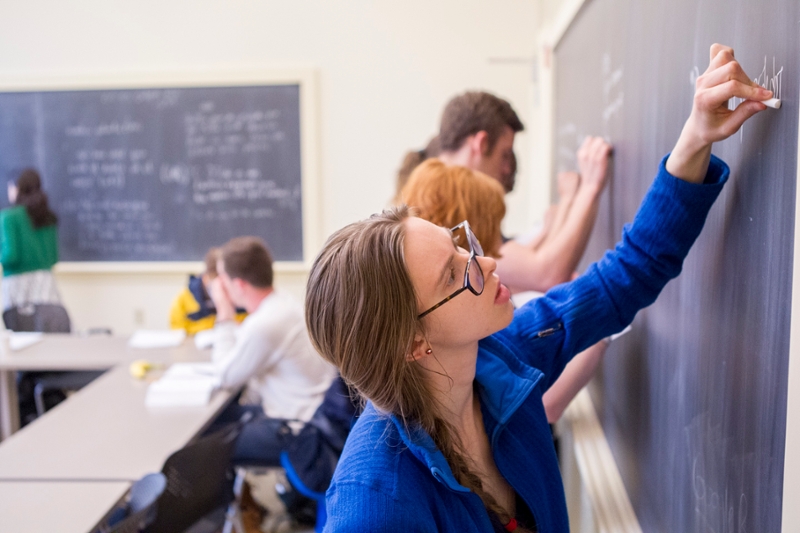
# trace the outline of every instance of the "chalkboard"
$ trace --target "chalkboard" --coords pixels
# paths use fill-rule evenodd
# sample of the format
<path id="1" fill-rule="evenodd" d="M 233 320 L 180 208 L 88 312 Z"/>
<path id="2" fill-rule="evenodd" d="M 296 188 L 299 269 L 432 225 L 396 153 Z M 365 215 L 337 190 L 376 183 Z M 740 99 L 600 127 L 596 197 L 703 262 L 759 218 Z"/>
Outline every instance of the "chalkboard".
<path id="1" fill-rule="evenodd" d="M 614 144 L 613 173 L 585 260 L 596 260 L 619 239 L 623 225 L 631 221 L 656 171 L 658 162 L 673 146 L 691 109 L 695 81 L 708 65 L 710 44 L 729 44 L 748 75 L 781 94 L 782 110 L 769 110 L 749 121 L 737 135 L 715 146 L 715 153 L 732 167 L 732 177 L 711 212 L 703 232 L 686 261 L 680 278 L 670 283 L 655 304 L 637 315 L 632 332 L 614 343 L 589 389 L 643 531 L 742 532 L 780 532 L 784 456 L 798 135 L 798 73 L 800 69 L 800 4 L 795 0 L 638 1 L 634 0 L 594 0 L 586 2 L 555 49 L 555 160 L 557 170 L 575 169 L 574 152 L 585 134 L 604 135 Z"/>
<path id="2" fill-rule="evenodd" d="M 201 259 L 209 247 L 219 245 L 238 235 L 258 235 L 267 242 L 276 261 L 300 261 L 304 260 L 300 112 L 300 84 L 254 86 L 183 87 L 16 92 L 0 92 L 0 175 L 13 179 L 20 168 L 33 167 L 40 171 L 53 208 L 59 216 L 60 257 L 62 261 L 185 261 Z"/>

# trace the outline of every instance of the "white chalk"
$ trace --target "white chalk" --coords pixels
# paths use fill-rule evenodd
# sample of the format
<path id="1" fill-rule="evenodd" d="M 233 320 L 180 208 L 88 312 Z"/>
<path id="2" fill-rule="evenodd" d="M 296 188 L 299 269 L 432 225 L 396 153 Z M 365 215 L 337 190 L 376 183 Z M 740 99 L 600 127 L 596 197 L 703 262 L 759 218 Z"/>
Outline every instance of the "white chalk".
<path id="1" fill-rule="evenodd" d="M 767 106 L 774 109 L 780 109 L 781 105 L 781 99 L 771 98 L 770 99 L 760 102 Z"/>

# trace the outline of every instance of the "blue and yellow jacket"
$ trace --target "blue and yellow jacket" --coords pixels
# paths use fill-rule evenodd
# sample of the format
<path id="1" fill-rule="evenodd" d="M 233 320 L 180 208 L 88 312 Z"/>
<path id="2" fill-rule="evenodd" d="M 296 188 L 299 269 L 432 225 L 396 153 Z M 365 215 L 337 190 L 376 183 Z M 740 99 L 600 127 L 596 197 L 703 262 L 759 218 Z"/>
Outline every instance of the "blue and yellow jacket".
<path id="1" fill-rule="evenodd" d="M 190 335 L 205 330 L 213 328 L 215 324 L 216 312 L 213 301 L 208 294 L 200 277 L 191 275 L 187 287 L 182 290 L 175 299 L 170 309 L 170 328 L 175 329 L 183 329 Z M 237 314 L 236 318 L 239 323 L 247 316 L 244 310 L 237 309 Z"/>

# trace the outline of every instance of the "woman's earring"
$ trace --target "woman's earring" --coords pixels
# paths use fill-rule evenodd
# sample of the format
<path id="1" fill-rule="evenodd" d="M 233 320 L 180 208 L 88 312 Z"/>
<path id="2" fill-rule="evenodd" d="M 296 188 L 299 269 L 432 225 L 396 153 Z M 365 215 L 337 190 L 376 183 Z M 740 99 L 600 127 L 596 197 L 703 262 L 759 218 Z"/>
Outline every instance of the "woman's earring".
<path id="1" fill-rule="evenodd" d="M 432 354 L 432 348 L 431 350 L 430 348 L 426 350 L 426 354 L 428 355 Z"/>

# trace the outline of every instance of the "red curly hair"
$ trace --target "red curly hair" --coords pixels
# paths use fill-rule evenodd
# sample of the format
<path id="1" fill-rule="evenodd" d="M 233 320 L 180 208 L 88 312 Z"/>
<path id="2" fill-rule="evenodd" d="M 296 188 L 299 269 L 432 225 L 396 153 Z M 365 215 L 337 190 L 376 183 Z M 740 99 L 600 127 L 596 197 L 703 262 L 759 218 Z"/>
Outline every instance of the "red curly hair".
<path id="1" fill-rule="evenodd" d="M 459 166 L 449 166 L 436 158 L 426 160 L 413 171 L 400 195 L 402 202 L 415 209 L 420 217 L 435 224 L 450 228 L 467 219 L 473 231 L 480 242 L 486 255 L 497 259 L 502 242 L 500 226 L 506 211 L 504 200 L 505 191 L 499 182 L 483 173 Z"/>

